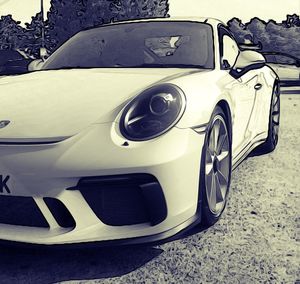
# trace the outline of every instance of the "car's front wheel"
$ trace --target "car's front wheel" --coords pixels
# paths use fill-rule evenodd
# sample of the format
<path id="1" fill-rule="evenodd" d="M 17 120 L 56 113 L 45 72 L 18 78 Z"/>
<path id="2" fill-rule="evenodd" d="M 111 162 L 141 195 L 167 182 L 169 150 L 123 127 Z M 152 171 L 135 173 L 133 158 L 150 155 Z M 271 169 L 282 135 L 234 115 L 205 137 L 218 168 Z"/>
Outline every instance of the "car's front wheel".
<path id="1" fill-rule="evenodd" d="M 231 138 L 230 131 L 226 117 L 222 109 L 217 106 L 213 113 L 209 124 L 206 133 L 205 141 L 202 152 L 202 156 L 200 178 L 200 193 L 202 197 L 202 203 L 201 207 L 202 213 L 202 223 L 209 226 L 213 224 L 218 220 L 225 208 L 230 184 L 231 174 L 231 155 L 232 157 L 231 148 Z"/>

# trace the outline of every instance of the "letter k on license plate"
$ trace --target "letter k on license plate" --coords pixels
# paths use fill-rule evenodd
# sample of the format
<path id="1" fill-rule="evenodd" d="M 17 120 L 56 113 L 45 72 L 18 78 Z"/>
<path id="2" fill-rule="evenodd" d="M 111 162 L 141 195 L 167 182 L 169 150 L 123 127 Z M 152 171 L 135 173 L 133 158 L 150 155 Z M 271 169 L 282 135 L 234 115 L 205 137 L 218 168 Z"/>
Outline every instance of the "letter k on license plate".
<path id="1" fill-rule="evenodd" d="M 0 194 L 2 193 L 6 193 L 10 194 L 11 192 L 9 187 L 9 183 L 10 177 L 9 175 L 0 175 Z"/>

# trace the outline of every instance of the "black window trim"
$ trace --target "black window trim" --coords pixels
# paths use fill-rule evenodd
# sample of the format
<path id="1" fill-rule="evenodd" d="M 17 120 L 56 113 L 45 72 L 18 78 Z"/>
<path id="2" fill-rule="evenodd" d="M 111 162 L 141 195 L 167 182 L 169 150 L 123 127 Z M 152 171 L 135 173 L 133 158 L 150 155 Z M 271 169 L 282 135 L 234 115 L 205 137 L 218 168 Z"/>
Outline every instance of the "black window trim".
<path id="1" fill-rule="evenodd" d="M 218 32 L 219 50 L 219 54 L 220 60 L 219 65 L 220 63 L 220 69 L 223 70 L 231 70 L 233 66 L 232 66 L 228 68 L 224 67 L 223 64 L 222 60 L 223 54 L 223 36 L 225 35 L 229 36 L 232 40 L 234 40 L 238 47 L 239 48 L 239 46 L 237 42 L 237 41 L 234 36 L 230 30 L 228 30 L 226 26 L 222 24 L 219 24 L 218 27 Z M 240 49 L 239 49 L 239 53 L 240 53 Z"/>

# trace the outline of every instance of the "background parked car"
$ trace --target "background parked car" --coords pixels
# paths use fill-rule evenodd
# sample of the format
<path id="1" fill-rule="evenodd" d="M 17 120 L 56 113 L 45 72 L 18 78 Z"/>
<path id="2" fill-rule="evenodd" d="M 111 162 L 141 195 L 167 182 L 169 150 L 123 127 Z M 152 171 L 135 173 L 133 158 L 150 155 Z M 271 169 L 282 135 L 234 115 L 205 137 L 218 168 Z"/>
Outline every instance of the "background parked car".
<path id="1" fill-rule="evenodd" d="M 0 50 L 0 75 L 13 75 L 27 73 L 28 71 L 28 66 L 33 60 L 34 59 L 28 57 L 24 54 L 17 50 Z"/>
<path id="2" fill-rule="evenodd" d="M 279 76 L 281 84 L 283 85 L 292 86 L 299 86 L 300 84 L 300 59 L 291 55 L 283 53 L 273 52 L 263 52 L 264 57 L 265 57 L 268 64 L 277 74 Z"/>

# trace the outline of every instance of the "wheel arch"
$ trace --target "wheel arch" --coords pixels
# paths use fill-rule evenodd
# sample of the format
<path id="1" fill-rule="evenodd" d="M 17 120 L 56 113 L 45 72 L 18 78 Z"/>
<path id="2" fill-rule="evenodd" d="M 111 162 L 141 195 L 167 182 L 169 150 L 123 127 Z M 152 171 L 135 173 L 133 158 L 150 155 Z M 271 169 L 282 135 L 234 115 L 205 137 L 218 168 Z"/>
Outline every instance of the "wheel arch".
<path id="1" fill-rule="evenodd" d="M 217 104 L 216 106 L 219 106 L 223 111 L 226 117 L 226 121 L 228 124 L 229 131 L 230 137 L 231 142 L 232 140 L 232 113 L 229 106 L 228 102 L 225 100 L 220 100 Z"/>

